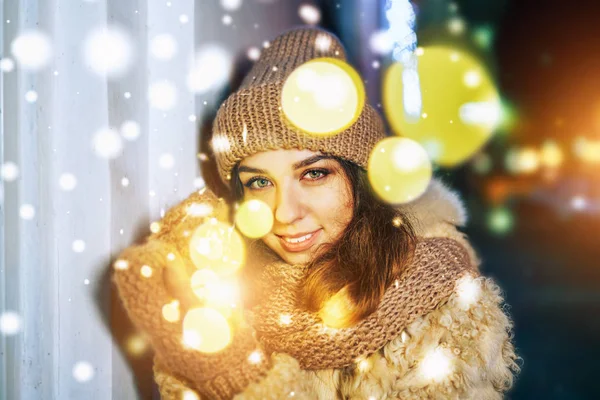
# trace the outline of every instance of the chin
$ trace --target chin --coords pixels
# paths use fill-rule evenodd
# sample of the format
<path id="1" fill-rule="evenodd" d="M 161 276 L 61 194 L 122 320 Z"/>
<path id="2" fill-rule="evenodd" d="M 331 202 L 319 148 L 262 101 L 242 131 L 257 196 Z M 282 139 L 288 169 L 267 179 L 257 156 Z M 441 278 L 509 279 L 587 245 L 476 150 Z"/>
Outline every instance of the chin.
<path id="1" fill-rule="evenodd" d="M 291 264 L 307 264 L 310 260 L 310 256 L 307 254 L 293 254 L 283 251 L 283 254 L 279 254 L 286 263 Z"/>

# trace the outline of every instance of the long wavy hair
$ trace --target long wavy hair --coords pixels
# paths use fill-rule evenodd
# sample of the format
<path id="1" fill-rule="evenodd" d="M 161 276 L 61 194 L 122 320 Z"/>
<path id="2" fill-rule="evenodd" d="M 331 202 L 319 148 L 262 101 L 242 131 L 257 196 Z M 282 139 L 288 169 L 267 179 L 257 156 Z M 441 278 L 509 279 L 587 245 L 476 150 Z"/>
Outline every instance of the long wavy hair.
<path id="1" fill-rule="evenodd" d="M 397 207 L 380 201 L 373 192 L 368 179 L 367 171 L 354 163 L 338 157 L 334 157 L 344 170 L 346 179 L 350 182 L 353 199 L 353 214 L 351 220 L 336 242 L 320 244 L 308 266 L 308 273 L 298 294 L 298 303 L 313 312 L 321 312 L 331 299 L 342 296 L 344 312 L 337 323 L 337 327 L 352 326 L 376 310 L 386 290 L 412 259 L 417 240 L 413 228 L 408 219 Z M 244 189 L 238 173 L 238 164 L 233 169 L 231 178 L 233 201 L 243 201 Z"/>

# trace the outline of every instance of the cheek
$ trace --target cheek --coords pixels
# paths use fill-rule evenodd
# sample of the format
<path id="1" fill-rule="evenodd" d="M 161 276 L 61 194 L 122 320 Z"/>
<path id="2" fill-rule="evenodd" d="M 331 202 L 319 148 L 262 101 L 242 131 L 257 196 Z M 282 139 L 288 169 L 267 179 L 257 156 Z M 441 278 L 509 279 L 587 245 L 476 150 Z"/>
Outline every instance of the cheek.
<path id="1" fill-rule="evenodd" d="M 312 209 L 318 213 L 322 222 L 329 225 L 325 227 L 331 229 L 338 231 L 344 230 L 352 218 L 353 210 L 353 201 L 346 188 L 341 185 L 328 187 L 315 203 L 317 205 Z"/>

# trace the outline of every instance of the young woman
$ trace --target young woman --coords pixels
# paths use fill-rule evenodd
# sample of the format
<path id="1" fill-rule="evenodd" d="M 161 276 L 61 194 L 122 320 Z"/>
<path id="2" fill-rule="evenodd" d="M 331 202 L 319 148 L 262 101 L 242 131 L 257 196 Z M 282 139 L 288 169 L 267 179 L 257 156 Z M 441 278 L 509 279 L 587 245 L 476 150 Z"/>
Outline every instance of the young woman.
<path id="1" fill-rule="evenodd" d="M 304 398 L 309 399 L 499 399 L 510 388 L 519 369 L 512 341 L 512 321 L 504 312 L 501 290 L 492 279 L 479 275 L 477 257 L 458 227 L 467 220 L 460 199 L 435 179 L 421 198 L 402 207 L 385 204 L 372 193 L 366 173 L 367 160 L 375 143 L 385 137 L 381 119 L 367 104 L 356 122 L 337 135 L 317 139 L 286 123 L 279 104 L 284 81 L 294 69 L 313 58 L 330 57 L 345 61 L 344 50 L 335 36 L 316 28 L 299 28 L 277 37 L 261 56 L 238 90 L 223 103 L 214 122 L 213 142 L 219 173 L 237 202 L 258 198 L 270 206 L 274 219 L 272 230 L 260 239 L 248 241 L 248 260 L 240 276 L 244 286 L 244 318 L 235 326 L 231 343 L 219 352 L 207 354 L 183 346 L 181 321 L 163 319 L 162 308 L 177 299 L 181 315 L 200 304 L 190 288 L 189 235 L 209 217 L 231 222 L 234 208 L 208 190 L 197 192 L 166 213 L 157 232 L 152 233 L 143 245 L 129 247 L 117 259 L 114 278 L 125 306 L 134 323 L 150 337 L 155 353 L 155 378 L 165 399 L 219 398 L 256 399 Z M 209 205 L 214 212 L 209 216 L 188 212 L 197 204 Z M 330 45 L 322 46 L 324 36 Z"/>

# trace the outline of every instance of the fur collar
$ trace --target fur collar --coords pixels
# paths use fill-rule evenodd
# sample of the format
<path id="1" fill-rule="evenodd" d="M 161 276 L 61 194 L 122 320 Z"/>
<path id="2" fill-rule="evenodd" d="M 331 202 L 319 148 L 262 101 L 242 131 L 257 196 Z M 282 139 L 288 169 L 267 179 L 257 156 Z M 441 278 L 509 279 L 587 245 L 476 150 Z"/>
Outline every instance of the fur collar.
<path id="1" fill-rule="evenodd" d="M 427 234 L 441 224 L 449 224 L 458 227 L 463 227 L 467 222 L 467 214 L 463 203 L 458 194 L 445 185 L 439 178 L 433 178 L 430 183 L 425 193 L 413 202 L 398 206 L 398 209 L 404 212 L 409 217 L 418 236 L 432 236 Z"/>

